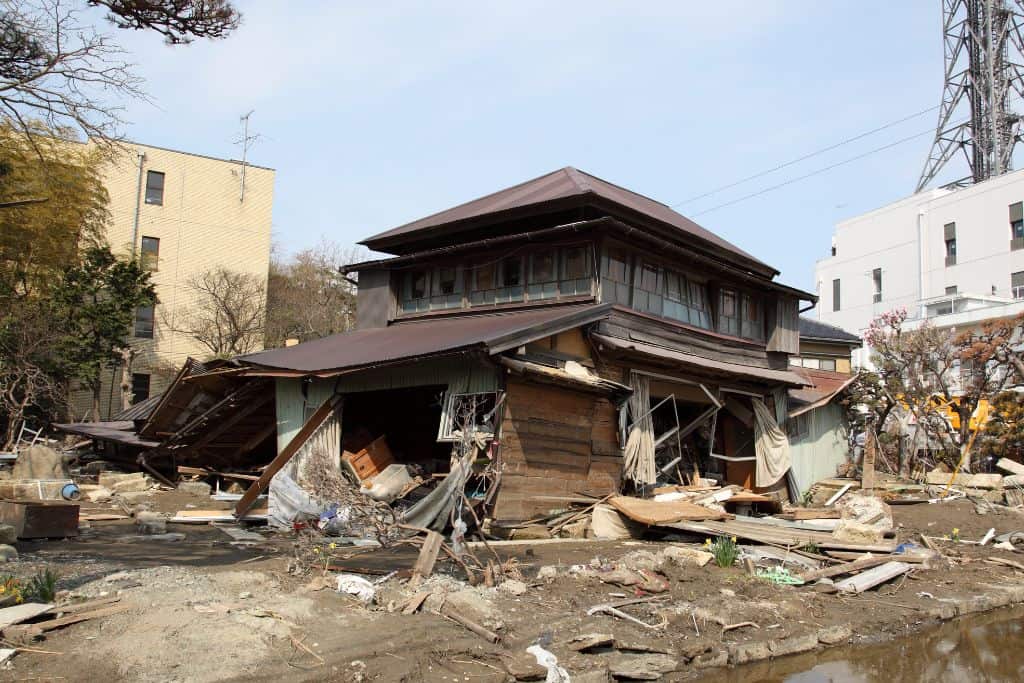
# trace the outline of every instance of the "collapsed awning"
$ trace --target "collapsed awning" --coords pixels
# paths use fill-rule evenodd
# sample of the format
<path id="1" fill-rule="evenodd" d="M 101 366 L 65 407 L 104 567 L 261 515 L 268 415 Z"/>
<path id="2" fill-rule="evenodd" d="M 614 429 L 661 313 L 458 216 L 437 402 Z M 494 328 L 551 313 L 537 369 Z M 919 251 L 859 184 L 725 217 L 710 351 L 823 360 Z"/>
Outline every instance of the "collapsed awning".
<path id="1" fill-rule="evenodd" d="M 787 416 L 792 418 L 828 404 L 849 386 L 857 376 L 855 375 L 830 371 L 799 368 L 794 371 L 807 379 L 810 386 L 799 389 L 790 389 L 789 394 L 790 409 Z"/>
<path id="2" fill-rule="evenodd" d="M 652 344 L 598 334 L 593 334 L 592 339 L 613 350 L 632 352 L 658 359 L 671 361 L 675 363 L 718 374 L 732 375 L 739 378 L 785 384 L 796 387 L 809 386 L 809 382 L 798 374 L 788 370 L 777 370 L 715 360 L 673 350 Z"/>
<path id="3" fill-rule="evenodd" d="M 489 354 L 496 354 L 606 317 L 611 309 L 611 304 L 586 304 L 582 305 L 566 305 L 519 311 L 440 318 L 432 317 L 415 321 L 394 323 L 386 327 L 364 329 L 331 336 L 288 347 L 275 349 L 239 357 L 238 361 L 253 366 L 246 374 L 276 376 L 288 375 L 329 377 L 360 370 L 433 357 L 477 350 Z"/>

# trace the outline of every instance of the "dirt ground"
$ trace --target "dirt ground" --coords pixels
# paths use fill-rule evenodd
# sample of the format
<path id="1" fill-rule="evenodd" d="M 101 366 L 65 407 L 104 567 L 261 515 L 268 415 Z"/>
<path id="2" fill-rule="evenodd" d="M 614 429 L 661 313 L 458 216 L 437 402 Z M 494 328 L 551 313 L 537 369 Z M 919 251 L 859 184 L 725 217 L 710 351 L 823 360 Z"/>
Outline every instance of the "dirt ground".
<path id="1" fill-rule="evenodd" d="M 89 523 L 78 539 L 18 543 L 19 558 L 3 570 L 24 579 L 46 566 L 60 573 L 58 587 L 67 601 L 118 595 L 128 611 L 54 630 L 32 648 L 49 652 L 19 652 L 0 674 L 0 680 L 218 681 L 247 680 L 468 681 L 543 680 L 544 672 L 525 648 L 540 642 L 577 681 L 609 680 L 609 670 L 622 679 L 631 671 L 663 674 L 662 680 L 697 680 L 725 662 L 731 645 L 760 642 L 795 642 L 830 632 L 843 643 L 897 638 L 936 621 L 928 612 L 944 601 L 971 598 L 988 587 L 1020 582 L 1015 569 L 983 561 L 992 556 L 1022 561 L 1022 554 L 973 545 L 942 543 L 950 565 L 934 569 L 918 568 L 904 578 L 855 597 L 821 593 L 810 586 L 783 586 L 746 575 L 741 568 L 702 567 L 664 557 L 668 546 L 700 547 L 700 538 L 691 543 L 659 541 L 561 541 L 496 547 L 503 559 L 514 557 L 523 579 L 498 588 L 469 587 L 457 566 L 439 562 L 437 572 L 418 589 L 435 593 L 417 614 L 404 615 L 395 608 L 415 592 L 396 577 L 378 585 L 375 603 L 365 607 L 355 597 L 316 585 L 315 575 L 296 576 L 287 571 L 294 552 L 292 536 L 262 531 L 264 541 L 237 541 L 214 526 L 169 524 L 167 529 L 184 539 L 139 536 L 131 519 Z M 979 539 L 990 527 L 1001 533 L 1024 529 L 1024 514 L 1007 509 L 979 512 L 971 501 L 961 500 L 938 504 L 893 507 L 899 540 L 919 542 L 918 533 L 941 537 L 957 527 L 961 539 Z M 658 568 L 668 580 L 668 591 L 621 609 L 655 629 L 603 614 L 586 615 L 592 606 L 636 597 L 636 591 L 597 579 L 593 568 L 615 565 Z M 380 572 L 412 568 L 415 549 L 375 550 L 340 546 L 326 550 L 334 564 Z M 502 636 L 498 645 L 435 613 L 444 594 L 446 604 Z M 156 510 L 222 507 L 178 492 L 156 492 L 150 497 Z M 601 644 L 585 653 L 573 651 L 572 638 L 602 633 Z M 115 511 L 108 505 L 86 505 L 82 513 Z M 723 630 L 747 620 L 757 625 Z"/>

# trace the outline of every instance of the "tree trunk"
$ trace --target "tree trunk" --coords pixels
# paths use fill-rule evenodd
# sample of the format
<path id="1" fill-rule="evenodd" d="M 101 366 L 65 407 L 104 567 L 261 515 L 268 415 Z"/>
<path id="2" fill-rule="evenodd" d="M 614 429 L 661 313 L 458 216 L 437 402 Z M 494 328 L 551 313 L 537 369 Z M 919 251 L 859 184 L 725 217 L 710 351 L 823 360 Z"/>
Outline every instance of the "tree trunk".
<path id="1" fill-rule="evenodd" d="M 122 374 L 120 386 L 121 392 L 121 402 L 122 410 L 126 410 L 131 407 L 133 400 L 131 373 L 133 360 L 135 351 L 129 347 L 120 349 Z"/>
<path id="2" fill-rule="evenodd" d="M 91 417 L 92 421 L 96 422 L 100 421 L 100 408 L 101 392 L 102 388 L 101 384 L 98 383 L 92 387 L 92 402 Z"/>

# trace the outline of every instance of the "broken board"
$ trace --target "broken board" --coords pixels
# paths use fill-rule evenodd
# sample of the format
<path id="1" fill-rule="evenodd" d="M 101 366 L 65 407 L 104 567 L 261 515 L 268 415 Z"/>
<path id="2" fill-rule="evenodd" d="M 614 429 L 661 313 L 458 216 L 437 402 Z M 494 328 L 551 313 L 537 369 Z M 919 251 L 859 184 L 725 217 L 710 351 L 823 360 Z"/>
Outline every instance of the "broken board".
<path id="1" fill-rule="evenodd" d="M 724 520 L 732 517 L 726 513 L 720 512 L 683 500 L 660 502 L 649 499 L 643 499 L 625 496 L 614 496 L 608 500 L 608 504 L 633 521 L 649 525 L 661 525 L 684 521 Z"/>
<path id="2" fill-rule="evenodd" d="M 914 567 L 910 564 L 897 561 L 891 561 L 835 583 L 835 587 L 839 592 L 860 593 L 908 572 Z"/>
<path id="3" fill-rule="evenodd" d="M 48 612 L 53 608 L 53 604 L 28 603 L 24 603 L 15 606 L 0 608 L 0 630 L 12 625 L 18 624 Z"/>

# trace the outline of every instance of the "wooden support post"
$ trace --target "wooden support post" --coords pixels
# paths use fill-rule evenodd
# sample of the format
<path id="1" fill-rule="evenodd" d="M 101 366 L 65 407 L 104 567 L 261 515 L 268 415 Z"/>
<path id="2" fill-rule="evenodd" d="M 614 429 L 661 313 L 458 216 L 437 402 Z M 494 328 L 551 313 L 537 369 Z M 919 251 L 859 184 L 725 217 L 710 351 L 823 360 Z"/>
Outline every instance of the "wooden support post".
<path id="1" fill-rule="evenodd" d="M 873 430 L 869 429 L 866 434 L 864 455 L 862 462 L 862 475 L 861 490 L 865 492 L 869 492 L 874 489 L 875 479 L 875 462 L 878 448 L 877 437 Z"/>

